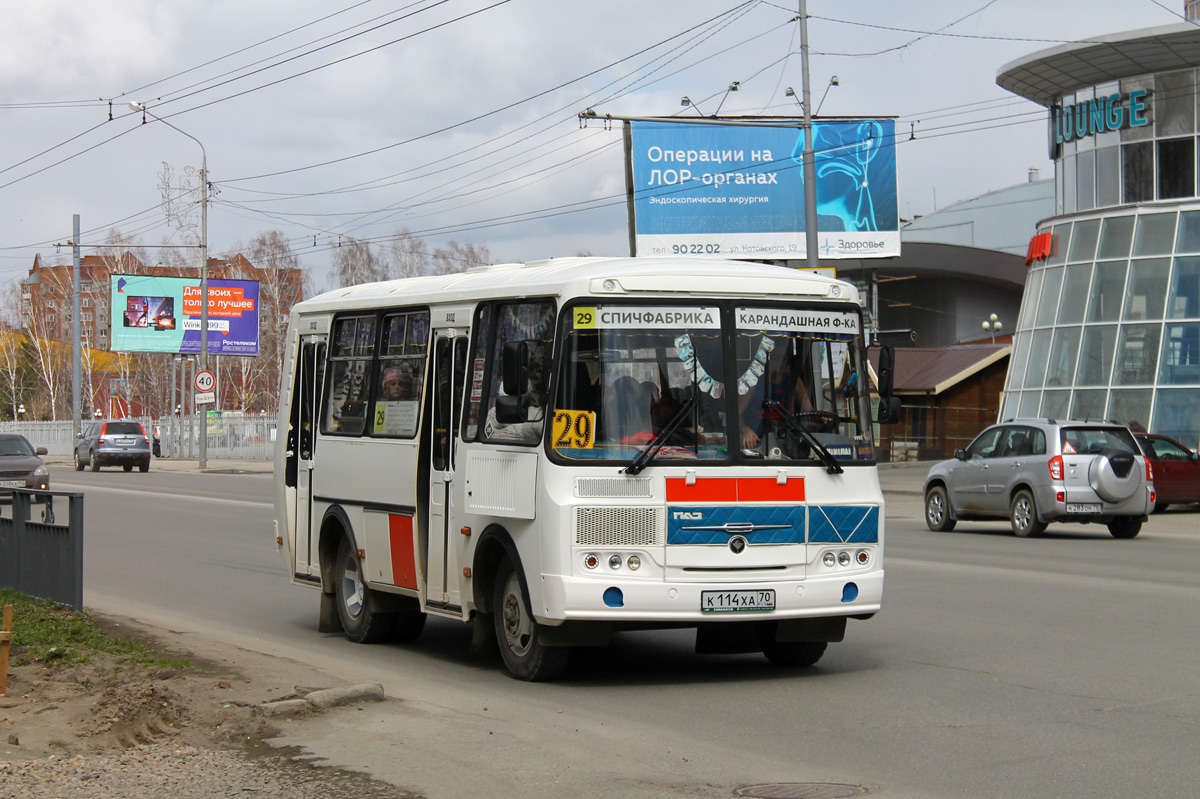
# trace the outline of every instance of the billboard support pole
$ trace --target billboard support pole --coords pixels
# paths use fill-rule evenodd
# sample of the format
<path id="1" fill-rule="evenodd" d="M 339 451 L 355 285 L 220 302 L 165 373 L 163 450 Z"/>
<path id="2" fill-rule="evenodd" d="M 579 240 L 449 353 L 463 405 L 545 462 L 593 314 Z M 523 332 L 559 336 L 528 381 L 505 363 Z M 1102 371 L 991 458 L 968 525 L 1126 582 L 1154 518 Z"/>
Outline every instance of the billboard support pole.
<path id="1" fill-rule="evenodd" d="M 818 220 L 817 207 L 815 157 L 813 145 L 813 137 L 810 84 L 806 0 L 799 0 L 799 21 L 801 37 L 801 57 L 802 77 L 804 144 L 802 153 L 805 208 L 806 255 L 808 268 L 812 270 L 818 269 L 820 264 L 818 248 Z"/>

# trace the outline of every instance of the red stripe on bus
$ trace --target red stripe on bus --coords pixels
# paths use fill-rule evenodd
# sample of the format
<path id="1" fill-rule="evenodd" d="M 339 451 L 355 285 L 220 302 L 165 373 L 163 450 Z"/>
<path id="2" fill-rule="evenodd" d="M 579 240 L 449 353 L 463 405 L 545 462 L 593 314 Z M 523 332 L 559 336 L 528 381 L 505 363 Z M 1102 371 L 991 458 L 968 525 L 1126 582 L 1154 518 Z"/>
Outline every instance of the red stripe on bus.
<path id="1" fill-rule="evenodd" d="M 729 478 L 697 478 L 693 485 L 688 485 L 685 478 L 666 478 L 666 493 L 668 502 L 737 502 L 737 488 L 735 479 Z"/>
<path id="2" fill-rule="evenodd" d="M 398 587 L 418 589 L 413 536 L 413 517 L 407 515 L 389 514 L 389 536 L 394 584 Z"/>
<path id="3" fill-rule="evenodd" d="M 684 478 L 666 478 L 666 495 L 668 503 L 691 502 L 802 502 L 806 499 L 804 478 L 793 478 L 784 483 L 779 483 L 776 478 L 698 478 L 689 486 Z"/>
<path id="4" fill-rule="evenodd" d="M 737 480 L 738 492 L 738 500 L 742 502 L 805 502 L 805 483 L 803 478 L 792 478 L 781 484 L 776 478 L 741 478 Z"/>

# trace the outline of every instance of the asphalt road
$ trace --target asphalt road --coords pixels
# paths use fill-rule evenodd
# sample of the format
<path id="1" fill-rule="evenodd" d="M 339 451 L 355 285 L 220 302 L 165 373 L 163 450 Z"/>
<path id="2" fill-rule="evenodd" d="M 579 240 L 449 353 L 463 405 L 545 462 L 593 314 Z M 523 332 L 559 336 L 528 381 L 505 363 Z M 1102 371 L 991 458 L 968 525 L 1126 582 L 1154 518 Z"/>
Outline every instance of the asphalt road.
<path id="1" fill-rule="evenodd" d="M 721 796 L 747 784 L 820 781 L 867 786 L 873 795 L 896 797 L 1193 797 L 1200 782 L 1200 680 L 1195 663 L 1200 639 L 1200 514 L 1173 511 L 1153 517 L 1136 540 L 1116 541 L 1101 527 L 1051 526 L 1045 538 L 1016 540 L 1002 523 L 961 524 L 954 533 L 932 534 L 922 525 L 917 494 L 889 494 L 885 610 L 873 620 L 849 624 L 846 641 L 832 646 L 816 669 L 777 670 L 759 656 L 699 657 L 687 632 L 623 634 L 604 650 L 578 650 L 564 681 L 532 686 L 509 679 L 496 663 L 470 658 L 467 626 L 433 619 L 417 645 L 360 646 L 316 631 L 317 594 L 288 584 L 286 568 L 274 549 L 268 475 L 87 472 L 51 467 L 56 490 L 85 490 L 85 603 L 88 607 L 314 664 L 342 680 L 381 682 L 394 701 L 335 716 L 299 737 L 284 737 L 334 764 L 356 768 L 430 797 Z M 884 483 L 902 490 L 924 472 Z"/>

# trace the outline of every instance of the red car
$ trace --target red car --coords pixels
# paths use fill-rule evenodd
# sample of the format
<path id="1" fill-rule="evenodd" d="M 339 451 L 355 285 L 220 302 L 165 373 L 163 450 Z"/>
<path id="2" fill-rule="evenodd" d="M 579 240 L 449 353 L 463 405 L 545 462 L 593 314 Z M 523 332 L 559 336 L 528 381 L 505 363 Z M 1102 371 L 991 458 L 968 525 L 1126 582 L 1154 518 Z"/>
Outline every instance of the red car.
<path id="1" fill-rule="evenodd" d="M 1200 456 L 1176 440 L 1160 434 L 1138 433 L 1138 438 L 1152 467 L 1157 501 L 1154 510 L 1159 511 L 1174 503 L 1200 503 Z"/>

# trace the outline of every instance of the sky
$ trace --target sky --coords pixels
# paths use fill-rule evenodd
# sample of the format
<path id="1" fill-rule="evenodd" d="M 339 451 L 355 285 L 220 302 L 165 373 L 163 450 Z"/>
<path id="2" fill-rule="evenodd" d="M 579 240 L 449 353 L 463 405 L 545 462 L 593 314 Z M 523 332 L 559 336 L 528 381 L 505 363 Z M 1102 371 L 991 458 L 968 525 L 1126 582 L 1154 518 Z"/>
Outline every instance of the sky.
<path id="1" fill-rule="evenodd" d="M 797 0 L 94 0 L 4 0 L 0 52 L 0 286 L 25 278 L 35 256 L 69 260 L 73 214 L 80 214 L 82 253 L 104 244 L 113 230 L 141 245 L 195 245 L 199 226 L 197 178 L 203 150 L 211 186 L 208 225 L 210 255 L 232 254 L 264 231 L 280 230 L 319 289 L 327 287 L 332 254 L 350 236 L 384 247 L 404 229 L 438 248 L 454 241 L 487 246 L 494 263 L 578 255 L 628 255 L 621 125 L 578 121 L 579 112 L 631 116 L 798 114 L 802 75 Z M 909 218 L 1024 181 L 1031 166 L 1050 179 L 1045 110 L 999 89 L 994 80 L 1001 66 L 1041 50 L 1088 37 L 1182 22 L 1184 0 L 928 0 L 914 3 L 807 0 L 812 98 L 822 116 L 896 116 L 899 216 Z M 134 100 L 177 129 L 129 108 Z"/>

